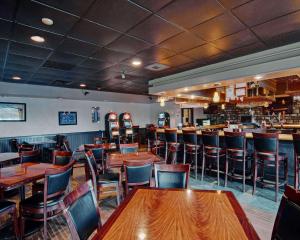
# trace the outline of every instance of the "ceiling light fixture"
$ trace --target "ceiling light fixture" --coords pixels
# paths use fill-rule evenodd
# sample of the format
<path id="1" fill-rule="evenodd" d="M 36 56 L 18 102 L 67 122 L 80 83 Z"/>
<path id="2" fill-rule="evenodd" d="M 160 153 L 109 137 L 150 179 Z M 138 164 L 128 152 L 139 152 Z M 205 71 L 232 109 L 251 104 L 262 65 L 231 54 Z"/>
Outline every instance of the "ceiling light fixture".
<path id="1" fill-rule="evenodd" d="M 163 107 L 165 106 L 165 100 L 162 98 L 160 101 L 160 106 Z"/>
<path id="2" fill-rule="evenodd" d="M 225 104 L 224 103 L 221 105 L 221 109 L 224 110 L 225 110 Z"/>
<path id="3" fill-rule="evenodd" d="M 263 77 L 263 75 L 257 75 L 253 78 L 256 80 L 261 80 Z"/>
<path id="4" fill-rule="evenodd" d="M 195 99 L 195 95 L 191 95 L 191 99 Z"/>
<path id="5" fill-rule="evenodd" d="M 187 92 L 188 90 L 187 86 L 186 88 L 185 86 L 184 91 Z"/>
<path id="6" fill-rule="evenodd" d="M 43 37 L 39 36 L 31 36 L 31 40 L 36 42 L 41 43 L 45 42 L 45 39 Z"/>
<path id="7" fill-rule="evenodd" d="M 136 59 L 132 61 L 132 65 L 135 66 L 140 66 L 142 64 L 141 60 Z"/>
<path id="8" fill-rule="evenodd" d="M 48 26 L 54 25 L 53 24 L 53 20 L 49 18 L 42 18 L 42 23 Z"/>
<path id="9" fill-rule="evenodd" d="M 81 82 L 80 87 L 86 87 L 86 84 L 82 83 Z"/>
<path id="10" fill-rule="evenodd" d="M 15 80 L 21 80 L 22 78 L 18 76 L 13 76 L 12 79 Z"/>
<path id="11" fill-rule="evenodd" d="M 220 100 L 220 96 L 219 92 L 215 91 L 213 97 L 213 101 L 214 103 L 218 103 Z"/>
<path id="12" fill-rule="evenodd" d="M 204 103 L 204 107 L 203 105 L 204 109 L 207 109 L 209 105 L 207 104 L 209 103 Z"/>
<path id="13" fill-rule="evenodd" d="M 121 76 L 122 79 L 125 79 L 126 78 L 125 73 L 125 71 L 122 71 Z"/>
<path id="14" fill-rule="evenodd" d="M 181 97 L 182 96 L 179 92 L 179 94 L 177 94 L 177 97 Z"/>

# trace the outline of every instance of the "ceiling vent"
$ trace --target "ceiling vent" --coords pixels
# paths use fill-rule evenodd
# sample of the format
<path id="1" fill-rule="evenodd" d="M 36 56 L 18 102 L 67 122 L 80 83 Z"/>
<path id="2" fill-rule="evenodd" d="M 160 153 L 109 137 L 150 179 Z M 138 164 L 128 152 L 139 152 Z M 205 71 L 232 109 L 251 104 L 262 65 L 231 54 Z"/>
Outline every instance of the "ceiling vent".
<path id="1" fill-rule="evenodd" d="M 75 65 L 66 63 L 64 63 L 53 61 L 47 60 L 49 61 L 46 61 L 43 65 L 43 67 L 52 68 L 66 71 L 71 70 L 74 66 L 75 68 Z"/>
<path id="2" fill-rule="evenodd" d="M 166 69 L 170 67 L 168 66 L 163 64 L 157 63 L 153 63 L 155 64 L 151 64 L 145 67 L 145 69 L 153 71 L 161 71 Z"/>

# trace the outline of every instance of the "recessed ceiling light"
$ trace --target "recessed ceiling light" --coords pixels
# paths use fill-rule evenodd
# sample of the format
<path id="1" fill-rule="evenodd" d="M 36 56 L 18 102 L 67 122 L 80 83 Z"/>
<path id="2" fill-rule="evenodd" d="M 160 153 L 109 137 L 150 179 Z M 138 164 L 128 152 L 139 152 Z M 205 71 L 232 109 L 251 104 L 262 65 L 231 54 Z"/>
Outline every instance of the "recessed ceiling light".
<path id="1" fill-rule="evenodd" d="M 184 91 L 187 92 L 188 90 L 187 86 L 186 88 L 185 86 Z"/>
<path id="2" fill-rule="evenodd" d="M 177 94 L 177 97 L 181 97 L 182 95 L 181 94 Z"/>
<path id="3" fill-rule="evenodd" d="M 86 87 L 86 84 L 82 83 L 81 82 L 80 87 Z"/>
<path id="4" fill-rule="evenodd" d="M 253 78 L 256 80 L 259 80 L 263 78 L 263 75 L 257 75 Z"/>
<path id="5" fill-rule="evenodd" d="M 97 87 L 97 89 L 99 92 L 102 88 L 101 87 Z"/>
<path id="6" fill-rule="evenodd" d="M 191 95 L 191 99 L 194 99 L 195 97 L 195 95 Z"/>
<path id="7" fill-rule="evenodd" d="M 132 61 L 132 65 L 135 66 L 140 66 L 142 64 L 141 60 L 136 59 Z"/>
<path id="8" fill-rule="evenodd" d="M 53 25 L 53 20 L 49 18 L 42 18 L 42 23 L 49 26 Z"/>
<path id="9" fill-rule="evenodd" d="M 13 76 L 12 79 L 15 80 L 21 80 L 22 78 L 18 76 Z"/>
<path id="10" fill-rule="evenodd" d="M 39 36 L 31 36 L 31 40 L 32 40 L 39 43 L 45 42 L 45 39 L 43 37 Z"/>

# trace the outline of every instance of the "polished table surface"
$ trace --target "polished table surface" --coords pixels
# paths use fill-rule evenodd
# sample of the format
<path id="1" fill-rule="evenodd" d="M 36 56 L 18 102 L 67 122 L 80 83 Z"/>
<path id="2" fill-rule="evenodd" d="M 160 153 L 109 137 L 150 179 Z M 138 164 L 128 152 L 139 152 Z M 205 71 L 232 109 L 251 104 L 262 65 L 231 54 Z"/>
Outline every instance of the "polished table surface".
<path id="1" fill-rule="evenodd" d="M 4 153 L 0 153 L 0 163 L 8 161 L 14 160 L 19 158 L 19 153 L 13 152 L 8 152 Z"/>
<path id="2" fill-rule="evenodd" d="M 4 188 L 8 188 L 25 184 L 39 179 L 44 178 L 45 173 L 46 169 L 51 168 L 60 168 L 61 166 L 51 164 L 43 163 L 25 163 L 21 164 L 18 164 L 13 166 L 2 168 L 0 170 L 0 187 Z"/>
<path id="3" fill-rule="evenodd" d="M 244 212 L 234 196 L 231 192 L 223 191 L 167 189 L 142 189 L 134 189 L 132 192 L 117 209 L 107 221 L 101 230 L 93 239 L 113 240 L 124 239 L 128 240 L 133 239 L 138 239 L 165 240 L 172 239 L 176 240 L 225 239 L 260 239 L 247 218 Z"/>
<path id="4" fill-rule="evenodd" d="M 101 145 L 104 150 L 115 150 L 117 147 L 115 143 L 101 143 L 103 144 L 98 144 L 96 145 Z M 84 144 L 83 144 L 78 147 L 78 151 L 82 151 L 86 150 L 84 148 Z M 85 144 L 85 145 L 89 146 L 93 146 L 96 144 Z"/>
<path id="5" fill-rule="evenodd" d="M 128 153 L 124 154 L 120 153 L 112 153 L 108 155 L 107 162 L 107 167 L 109 168 L 116 167 L 120 167 L 123 165 L 124 161 L 133 161 L 142 162 L 147 160 L 151 160 L 154 162 L 158 162 L 162 161 L 160 157 L 150 152 L 139 152 L 135 153 Z"/>

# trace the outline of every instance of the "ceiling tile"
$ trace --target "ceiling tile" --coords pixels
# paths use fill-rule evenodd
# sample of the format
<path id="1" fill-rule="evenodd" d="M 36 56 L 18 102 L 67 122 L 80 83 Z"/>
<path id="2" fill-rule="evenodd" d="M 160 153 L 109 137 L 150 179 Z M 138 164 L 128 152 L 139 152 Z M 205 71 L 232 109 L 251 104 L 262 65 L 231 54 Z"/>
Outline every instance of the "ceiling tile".
<path id="1" fill-rule="evenodd" d="M 13 20 L 14 12 L 16 8 L 16 0 L 1 0 L 0 7 L 0 18 L 4 19 Z"/>
<path id="2" fill-rule="evenodd" d="M 235 49 L 231 51 L 230 52 L 231 55 L 235 57 L 242 56 L 250 54 L 261 51 L 266 50 L 266 46 L 262 43 L 261 42 L 257 42 L 255 43 L 250 45 Z"/>
<path id="3" fill-rule="evenodd" d="M 25 56 L 30 57 L 43 59 L 47 57 L 51 52 L 51 50 L 49 49 L 43 48 L 25 44 L 23 44 L 15 42 L 11 42 L 9 50 L 10 53 Z"/>
<path id="4" fill-rule="evenodd" d="M 224 6 L 229 9 L 234 8 L 241 5 L 246 3 L 250 1 L 253 1 L 251 0 L 219 0 L 220 3 Z"/>
<path id="5" fill-rule="evenodd" d="M 106 45 L 114 40 L 120 36 L 120 33 L 112 30 L 103 26 L 90 22 L 86 20 L 83 20 L 78 23 L 75 26 L 70 35 L 71 36 L 73 37 L 84 41 L 102 46 Z"/>
<path id="6" fill-rule="evenodd" d="M 111 43 L 106 47 L 116 51 L 124 52 L 130 54 L 134 54 L 142 50 L 150 47 L 151 45 L 145 42 L 132 37 L 127 36 L 123 35 L 123 36 Z"/>
<path id="7" fill-rule="evenodd" d="M 160 46 L 162 46 L 171 50 L 178 52 L 182 52 L 189 49 L 199 46 L 205 43 L 205 42 L 194 35 L 190 33 L 186 32 L 184 32 L 180 34 L 170 38 L 160 44 Z"/>
<path id="8" fill-rule="evenodd" d="M 55 51 L 50 57 L 48 60 L 63 63 L 68 63 L 74 65 L 78 64 L 84 60 L 86 58 L 77 55 L 61 52 Z"/>
<path id="9" fill-rule="evenodd" d="M 77 15 L 81 16 L 88 8 L 94 0 L 71 0 L 73 1 L 67 0 L 38 0 L 38 1 L 54 7 L 65 11 Z"/>
<path id="10" fill-rule="evenodd" d="M 244 46 L 258 42 L 258 41 L 257 37 L 249 30 L 247 29 L 231 35 L 230 35 L 212 42 L 214 44 L 220 49 L 227 51 Z"/>
<path id="11" fill-rule="evenodd" d="M 225 10 L 217 1 L 213 0 L 179 0 L 173 2 L 158 12 L 158 14 L 166 19 L 179 25 L 186 28 L 190 28 L 198 24 L 207 20 L 220 14 Z"/>
<path id="12" fill-rule="evenodd" d="M 99 71 L 112 65 L 112 63 L 100 61 L 93 59 L 86 59 L 85 61 L 80 64 L 80 66 L 88 68 L 90 68 L 94 69 L 99 70 Z"/>
<path id="13" fill-rule="evenodd" d="M 17 13 L 16 20 L 20 23 L 48 31 L 61 34 L 66 34 L 79 19 L 79 18 L 74 16 L 40 4 L 32 1 L 26 0 L 22 0 Z M 49 18 L 53 20 L 54 24 L 50 26 L 46 25 L 42 23 L 42 18 Z"/>
<path id="14" fill-rule="evenodd" d="M 97 1 L 89 11 L 85 18 L 93 21 L 118 30 L 124 32 L 151 14 L 151 12 L 137 6 L 125 0 L 103 0 L 101 1 Z"/>
<path id="15" fill-rule="evenodd" d="M 177 55 L 173 56 L 160 61 L 160 63 L 164 64 L 171 67 L 179 66 L 187 63 L 193 62 L 195 60 L 192 60 L 192 59 L 182 55 L 177 54 L 179 55 Z"/>
<path id="16" fill-rule="evenodd" d="M 242 24 L 234 17 L 230 14 L 229 13 L 225 13 L 204 23 L 197 26 L 190 30 L 202 38 L 208 41 L 212 41 L 225 36 L 242 30 L 246 28 L 243 24 Z"/>
<path id="17" fill-rule="evenodd" d="M 96 53 L 92 55 L 92 57 L 103 61 L 107 61 L 115 63 L 117 63 L 123 60 L 131 57 L 133 55 L 126 53 L 114 51 L 110 49 L 104 48 L 102 48 L 97 51 L 96 52 Z"/>
<path id="18" fill-rule="evenodd" d="M 136 56 L 137 57 L 141 59 L 143 63 L 148 65 L 148 64 L 156 62 L 158 62 L 161 60 L 172 56 L 176 54 L 175 53 L 167 49 L 161 47 L 155 46 L 138 53 Z"/>
<path id="19" fill-rule="evenodd" d="M 272 19 L 289 13 L 296 10 L 300 9 L 300 0 L 274 0 L 266 2 L 265 0 L 255 0 L 233 10 L 234 14 L 237 16 L 245 23 L 249 26 L 253 26 L 268 21 Z"/>
<path id="20" fill-rule="evenodd" d="M 130 0 L 133 2 L 137 4 L 154 12 L 158 11 L 160 9 L 166 5 L 167 4 L 171 2 L 173 0 L 158 0 L 160 1 L 156 0 Z"/>
<path id="21" fill-rule="evenodd" d="M 154 44 L 157 44 L 167 39 L 168 38 L 181 32 L 181 31 L 183 31 L 160 18 L 154 15 L 153 15 L 147 19 L 128 32 L 132 35 Z"/>
<path id="22" fill-rule="evenodd" d="M 12 22 L 4 20 L 1 20 L 0 18 L 0 30 L 1 28 L 0 34 L 0 38 L 7 39 L 9 39 L 11 29 L 13 24 L 12 23 Z"/>
<path id="23" fill-rule="evenodd" d="M 86 42 L 71 38 L 66 38 L 63 42 L 58 48 L 59 51 L 63 51 L 66 52 L 83 56 L 89 56 L 94 53 L 97 49 L 97 46 L 95 45 L 90 44 Z"/>
<path id="24" fill-rule="evenodd" d="M 40 47 L 52 48 L 52 49 L 57 47 L 60 43 L 62 40 L 62 36 L 60 35 L 54 34 L 40 30 L 17 24 L 16 23 L 14 30 L 13 37 L 12 39 L 18 42 L 29 44 Z M 45 38 L 45 42 L 43 43 L 38 43 L 31 40 L 30 37 L 36 35 L 41 36 Z"/>
<path id="25" fill-rule="evenodd" d="M 272 40 L 273 37 L 282 35 L 280 36 L 284 39 L 284 34 L 291 33 L 289 32 L 299 31 L 300 27 L 300 12 L 295 12 L 295 13 L 287 15 L 283 17 L 275 19 L 266 23 L 257 26 L 251 29 L 260 37 L 265 40 Z M 300 40 L 299 37 L 298 39 L 294 39 L 295 42 Z"/>
<path id="26" fill-rule="evenodd" d="M 184 55 L 194 59 L 197 60 L 202 60 L 214 55 L 221 53 L 221 51 L 209 44 L 207 44 L 187 51 L 183 53 Z"/>

